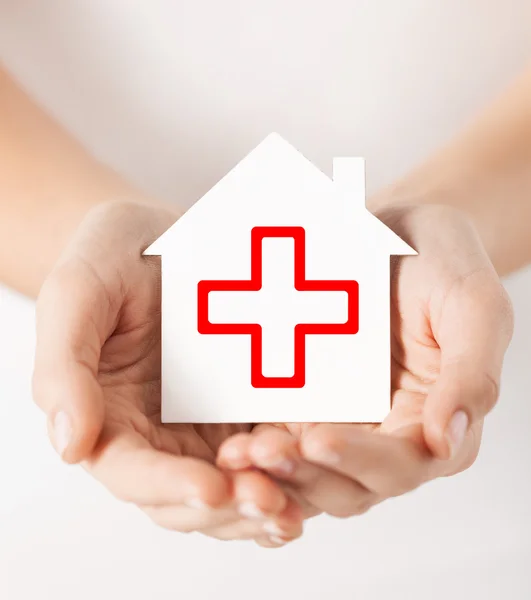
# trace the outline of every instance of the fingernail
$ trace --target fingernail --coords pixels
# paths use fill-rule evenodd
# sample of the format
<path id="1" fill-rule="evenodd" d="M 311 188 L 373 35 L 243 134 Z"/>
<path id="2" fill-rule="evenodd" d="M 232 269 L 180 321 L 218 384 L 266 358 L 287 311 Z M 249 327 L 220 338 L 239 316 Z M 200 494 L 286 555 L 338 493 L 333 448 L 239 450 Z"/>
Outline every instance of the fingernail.
<path id="1" fill-rule="evenodd" d="M 453 415 L 447 428 L 446 437 L 450 447 L 451 457 L 455 456 L 461 447 L 465 439 L 469 424 L 469 420 L 467 415 L 464 411 L 460 410 Z"/>
<path id="2" fill-rule="evenodd" d="M 221 457 L 222 462 L 230 468 L 239 468 L 247 466 L 247 461 L 245 456 L 241 454 L 240 449 L 230 446 L 224 448 Z"/>
<path id="3" fill-rule="evenodd" d="M 69 416 L 63 411 L 59 411 L 55 416 L 53 422 L 53 436 L 54 446 L 59 455 L 63 456 L 71 442 L 72 436 L 72 424 Z"/>
<path id="4" fill-rule="evenodd" d="M 289 459 L 284 458 L 276 462 L 271 464 L 268 468 L 269 468 L 279 474 L 286 475 L 292 475 L 296 468 L 295 462 Z"/>
<path id="5" fill-rule="evenodd" d="M 207 504 L 203 501 L 198 498 L 194 497 L 195 498 L 189 498 L 184 501 L 184 504 L 189 507 L 195 509 L 205 509 L 209 508 Z"/>
<path id="6" fill-rule="evenodd" d="M 278 526 L 275 522 L 271 521 L 267 521 L 263 526 L 264 531 L 272 536 L 276 536 L 278 537 L 284 535 L 285 535 L 285 531 Z"/>
<path id="7" fill-rule="evenodd" d="M 255 519 L 260 519 L 265 517 L 265 514 L 261 511 L 257 505 L 252 502 L 244 502 L 239 505 L 238 509 L 240 514 L 248 518 Z"/>
<path id="8" fill-rule="evenodd" d="M 287 475 L 291 475 L 294 471 L 296 467 L 296 463 L 294 459 L 278 454 L 271 454 L 270 450 L 258 447 L 254 449 L 252 453 L 252 457 L 257 466 L 274 471 L 280 474 Z"/>
<path id="9" fill-rule="evenodd" d="M 284 545 L 288 542 L 287 541 L 277 536 L 269 536 L 269 538 L 272 543 L 281 546 L 279 545 Z"/>

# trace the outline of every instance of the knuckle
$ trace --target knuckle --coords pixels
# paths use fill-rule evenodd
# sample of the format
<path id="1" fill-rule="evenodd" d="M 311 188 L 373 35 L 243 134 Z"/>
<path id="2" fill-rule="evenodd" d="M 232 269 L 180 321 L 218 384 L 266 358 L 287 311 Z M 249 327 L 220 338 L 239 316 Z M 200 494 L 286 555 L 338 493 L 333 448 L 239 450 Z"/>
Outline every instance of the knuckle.
<path id="1" fill-rule="evenodd" d="M 186 524 L 170 522 L 166 519 L 155 516 L 151 516 L 150 518 L 153 523 L 157 526 L 168 531 L 179 532 L 179 533 L 188 534 L 193 533 L 196 529 Z"/>
<path id="2" fill-rule="evenodd" d="M 241 538 L 235 537 L 231 537 L 230 535 L 223 533 L 202 531 L 198 532 L 207 537 L 215 539 L 220 542 L 226 542 L 237 541 L 241 540 Z"/>
<path id="3" fill-rule="evenodd" d="M 328 515 L 337 519 L 347 519 L 357 514 L 355 510 L 349 510 L 334 509 L 332 510 L 326 511 Z"/>
<path id="4" fill-rule="evenodd" d="M 182 518 L 177 508 L 150 506 L 145 506 L 137 505 L 140 510 L 149 518 L 152 523 L 159 527 L 169 531 L 173 531 L 186 534 L 191 533 L 197 530 L 195 526 L 185 518 Z"/>
<path id="5" fill-rule="evenodd" d="M 477 395 L 478 402 L 481 415 L 485 415 L 493 409 L 499 397 L 500 387 L 498 380 L 486 372 L 482 377 L 480 386 Z"/>
<path id="6" fill-rule="evenodd" d="M 190 534 L 195 532 L 196 528 L 192 525 L 181 523 L 171 523 L 167 524 L 162 524 L 162 527 L 168 530 L 184 534 Z"/>
<path id="7" fill-rule="evenodd" d="M 335 518 L 342 519 L 346 519 L 355 516 L 360 516 L 366 513 L 373 507 L 376 502 L 372 497 L 371 499 L 360 501 L 349 506 L 339 507 L 335 507 L 327 512 L 327 514 Z"/>

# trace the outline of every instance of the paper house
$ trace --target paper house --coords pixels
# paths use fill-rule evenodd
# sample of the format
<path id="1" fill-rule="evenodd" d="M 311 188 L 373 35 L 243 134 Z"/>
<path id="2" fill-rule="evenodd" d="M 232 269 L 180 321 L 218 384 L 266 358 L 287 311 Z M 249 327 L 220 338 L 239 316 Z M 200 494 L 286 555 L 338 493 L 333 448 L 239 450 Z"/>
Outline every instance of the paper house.
<path id="1" fill-rule="evenodd" d="M 411 255 L 417 253 L 365 208 L 364 160 L 360 158 L 335 158 L 332 180 L 277 134 L 271 134 L 235 167 L 144 252 L 149 255 L 162 255 L 162 422 L 380 422 L 390 410 L 390 255 Z"/>

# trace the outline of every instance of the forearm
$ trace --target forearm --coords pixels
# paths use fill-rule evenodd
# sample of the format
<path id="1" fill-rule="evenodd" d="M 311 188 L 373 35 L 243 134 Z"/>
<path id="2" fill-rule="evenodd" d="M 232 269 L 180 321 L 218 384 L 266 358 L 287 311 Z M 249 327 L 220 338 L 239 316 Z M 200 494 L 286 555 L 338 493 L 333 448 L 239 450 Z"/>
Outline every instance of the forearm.
<path id="1" fill-rule="evenodd" d="M 472 217 L 496 267 L 501 274 L 505 274 L 522 266 L 531 260 L 531 70 L 520 78 L 516 84 L 475 121 L 470 128 L 424 164 L 396 184 L 378 194 L 370 203 L 371 209 L 376 210 L 385 205 L 405 202 L 450 204 L 462 209 Z"/>
<path id="2" fill-rule="evenodd" d="M 38 107 L 28 97 L 0 67 L 0 280 L 28 295 L 35 296 L 44 280 L 70 236 L 87 212 L 94 206 L 104 202 L 121 199 L 128 200 L 149 201 L 141 193 L 130 186 L 111 170 L 96 161 L 64 130 Z"/>

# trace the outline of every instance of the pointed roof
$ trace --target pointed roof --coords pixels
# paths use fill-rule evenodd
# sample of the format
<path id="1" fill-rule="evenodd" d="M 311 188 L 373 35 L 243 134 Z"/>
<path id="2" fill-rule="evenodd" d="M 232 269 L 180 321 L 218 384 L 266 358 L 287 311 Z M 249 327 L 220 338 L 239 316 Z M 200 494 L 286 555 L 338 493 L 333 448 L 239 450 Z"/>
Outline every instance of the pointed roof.
<path id="1" fill-rule="evenodd" d="M 335 158 L 333 181 L 277 133 L 271 133 L 230 171 L 208 192 L 189 209 L 183 216 L 144 251 L 144 255 L 161 255 L 169 245 L 169 241 L 180 229 L 189 225 L 191 219 L 207 217 L 210 203 L 224 184 L 245 173 L 252 177 L 258 174 L 264 176 L 264 167 L 268 177 L 277 179 L 281 182 L 298 179 L 311 181 L 313 186 L 330 188 L 330 194 L 343 205 L 343 214 L 346 219 L 363 218 L 373 240 L 373 247 L 381 248 L 387 255 L 414 255 L 418 253 L 365 208 L 365 164 L 363 158 Z"/>

